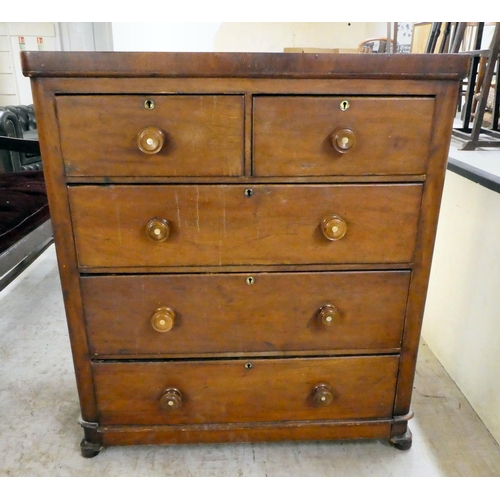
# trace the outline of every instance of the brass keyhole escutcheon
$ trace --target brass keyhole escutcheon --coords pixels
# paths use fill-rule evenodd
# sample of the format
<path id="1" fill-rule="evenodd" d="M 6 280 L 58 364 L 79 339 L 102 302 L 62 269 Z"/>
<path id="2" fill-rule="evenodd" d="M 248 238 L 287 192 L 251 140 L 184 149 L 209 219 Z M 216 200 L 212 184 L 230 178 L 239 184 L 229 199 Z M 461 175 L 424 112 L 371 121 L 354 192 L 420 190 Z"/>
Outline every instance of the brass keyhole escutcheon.
<path id="1" fill-rule="evenodd" d="M 246 278 L 246 284 L 249 285 L 253 285 L 255 283 L 255 279 L 251 276 Z"/>
<path id="2" fill-rule="evenodd" d="M 341 111 L 347 111 L 348 108 L 349 110 L 350 105 L 349 101 L 345 100 L 343 100 L 342 102 L 341 100 L 340 107 Z"/>
<path id="3" fill-rule="evenodd" d="M 245 192 L 245 196 L 248 197 L 252 197 L 253 195 L 253 189 L 246 189 Z"/>
<path id="4" fill-rule="evenodd" d="M 151 110 L 154 109 L 155 105 L 154 101 L 150 99 L 146 99 L 144 103 L 144 107 Z"/>
<path id="5" fill-rule="evenodd" d="M 249 362 L 245 364 L 245 369 L 247 369 L 248 370 L 253 368 L 253 364 Z"/>

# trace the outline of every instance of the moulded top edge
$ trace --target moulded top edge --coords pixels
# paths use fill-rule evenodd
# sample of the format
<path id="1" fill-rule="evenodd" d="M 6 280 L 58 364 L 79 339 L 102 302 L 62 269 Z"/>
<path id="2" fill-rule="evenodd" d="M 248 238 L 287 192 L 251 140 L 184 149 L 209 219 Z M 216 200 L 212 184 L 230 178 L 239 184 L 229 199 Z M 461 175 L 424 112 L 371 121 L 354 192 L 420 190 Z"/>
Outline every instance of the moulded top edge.
<path id="1" fill-rule="evenodd" d="M 461 54 L 354 54 L 304 53 L 279 53 L 153 52 L 72 52 L 50 51 L 34 52 L 21 52 L 23 75 L 31 77 L 185 77 L 302 78 L 363 78 L 386 79 L 447 79 L 456 80 L 465 78 L 471 57 Z"/>

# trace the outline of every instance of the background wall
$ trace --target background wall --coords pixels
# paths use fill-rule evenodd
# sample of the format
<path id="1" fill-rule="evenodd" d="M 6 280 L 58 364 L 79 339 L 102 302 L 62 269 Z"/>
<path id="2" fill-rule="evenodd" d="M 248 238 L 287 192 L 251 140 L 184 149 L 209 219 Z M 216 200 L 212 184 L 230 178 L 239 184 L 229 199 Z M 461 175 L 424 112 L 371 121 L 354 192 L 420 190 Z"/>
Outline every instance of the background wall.
<path id="1" fill-rule="evenodd" d="M 111 23 L 103 22 L 62 22 L 57 23 L 61 40 L 61 50 L 66 51 L 113 51 L 112 28 Z"/>
<path id="2" fill-rule="evenodd" d="M 284 22 L 182 23 L 122 23 L 112 23 L 114 51 L 242 51 L 265 52 L 283 52 L 285 47 L 340 48 L 357 48 L 360 42 L 367 38 L 387 35 L 387 23 L 363 23 L 359 22 L 349 23 Z"/>
<path id="3" fill-rule="evenodd" d="M 111 23 L 87 22 L 65 22 L 61 23 L 49 22 L 13 22 L 7 23 L 0 23 L 0 106 L 32 103 L 32 98 L 30 82 L 22 73 L 20 61 L 20 54 L 21 50 L 36 51 L 52 51 L 56 50 L 73 51 L 79 51 L 112 50 L 113 46 Z"/>
<path id="4" fill-rule="evenodd" d="M 214 51 L 223 51 L 283 52 L 284 47 L 335 48 L 346 48 L 357 49 L 359 44 L 365 39 L 380 36 L 385 37 L 387 33 L 387 23 L 363 23 L 359 22 L 347 23 L 285 23 L 269 22 L 265 23 L 255 22 L 253 23 L 223 23 L 216 34 L 214 40 Z"/>
<path id="5" fill-rule="evenodd" d="M 213 51 L 213 41 L 216 33 L 222 24 L 217 22 L 197 23 L 167 22 L 160 23 L 120 22 L 112 22 L 113 43 L 115 51 L 172 51 L 187 52 L 191 51 L 208 52 Z"/>
<path id="6" fill-rule="evenodd" d="M 447 171 L 445 183 L 422 332 L 422 336 L 494 437 L 500 444 L 500 308 L 497 301 L 500 296 L 500 225 L 498 215 L 500 211 L 500 194 L 479 185 L 455 173 Z"/>
<path id="7" fill-rule="evenodd" d="M 20 58 L 20 50 L 26 50 L 36 51 L 41 50 L 59 50 L 60 46 L 58 42 L 55 23 L 48 22 L 40 23 L 13 23 L 0 22 L 0 106 L 32 103 L 31 89 L 29 79 L 22 77 Z"/>

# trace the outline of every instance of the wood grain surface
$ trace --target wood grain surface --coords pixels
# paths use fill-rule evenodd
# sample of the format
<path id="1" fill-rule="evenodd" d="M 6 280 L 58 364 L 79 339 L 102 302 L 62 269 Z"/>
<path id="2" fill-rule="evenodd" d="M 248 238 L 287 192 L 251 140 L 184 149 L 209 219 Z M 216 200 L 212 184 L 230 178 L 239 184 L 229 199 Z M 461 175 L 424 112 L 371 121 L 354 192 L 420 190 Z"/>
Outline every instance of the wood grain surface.
<path id="1" fill-rule="evenodd" d="M 211 423 L 371 418 L 389 417 L 392 410 L 398 363 L 398 356 L 368 356 L 358 357 L 237 360 L 112 363 L 92 363 L 101 424 L 105 425 L 130 424 L 136 425 L 147 424 Z M 312 396 L 313 388 L 320 383 L 327 383 L 333 388 L 334 398 L 332 404 L 319 407 L 315 405 Z M 159 401 L 167 388 L 176 388 L 182 394 L 182 405 L 176 410 L 165 410 L 160 407 Z"/>
<path id="2" fill-rule="evenodd" d="M 195 265 L 347 263 L 409 263 L 413 259 L 419 215 L 422 185 L 418 184 L 385 185 L 293 185 L 135 186 L 69 186 L 69 193 L 79 266 L 86 267 Z M 325 239 L 320 227 L 324 217 L 333 213 L 341 216 L 347 224 L 347 233 L 339 242 Z M 170 235 L 167 241 L 157 243 L 148 238 L 144 228 L 154 216 L 170 222 Z"/>
<path id="3" fill-rule="evenodd" d="M 301 439 L 386 438 L 403 450 L 412 445 L 408 424 L 416 360 L 449 143 L 460 83 L 465 76 L 470 57 L 462 55 L 100 53 L 21 52 L 24 75 L 31 76 L 44 167 L 84 429 L 83 456 L 94 456 L 102 445 Z"/>
<path id="4" fill-rule="evenodd" d="M 432 126 L 434 102 L 433 98 L 362 97 L 343 95 L 336 97 L 289 96 L 285 97 L 255 97 L 254 102 L 254 173 L 258 176 L 298 176 L 390 174 L 423 174 L 426 170 Z M 330 138 L 337 130 L 346 128 L 352 130 L 356 138 L 355 147 L 343 154 L 336 152 Z M 341 109 L 341 102 L 349 102 L 346 112 Z"/>
<path id="5" fill-rule="evenodd" d="M 99 175 L 148 176 L 237 176 L 243 174 L 244 151 L 243 142 L 243 122 L 244 96 L 222 96 L 218 95 L 198 96 L 161 96 L 135 95 L 131 96 L 61 96 L 56 99 L 61 131 L 61 146 L 67 176 L 74 177 Z M 137 143 L 137 136 L 143 129 L 153 126 L 161 130 L 165 136 L 165 144 L 159 153 L 149 155 L 141 152 Z M 147 109 L 144 104 L 148 100 L 154 102 L 154 109 Z"/>
<path id="6" fill-rule="evenodd" d="M 114 354 L 138 357 L 155 354 L 195 357 L 203 353 L 283 353 L 290 351 L 358 350 L 399 348 L 403 329 L 410 272 L 406 271 L 376 272 L 212 274 L 114 276 L 85 277 L 81 279 L 90 349 L 93 357 Z M 152 328 L 151 319 L 156 309 L 163 306 L 171 308 L 175 313 L 174 326 L 169 332 L 159 333 Z M 325 326 L 320 322 L 319 309 L 326 304 L 333 304 L 340 313 L 331 326 Z M 252 285 L 246 284 L 250 276 Z"/>

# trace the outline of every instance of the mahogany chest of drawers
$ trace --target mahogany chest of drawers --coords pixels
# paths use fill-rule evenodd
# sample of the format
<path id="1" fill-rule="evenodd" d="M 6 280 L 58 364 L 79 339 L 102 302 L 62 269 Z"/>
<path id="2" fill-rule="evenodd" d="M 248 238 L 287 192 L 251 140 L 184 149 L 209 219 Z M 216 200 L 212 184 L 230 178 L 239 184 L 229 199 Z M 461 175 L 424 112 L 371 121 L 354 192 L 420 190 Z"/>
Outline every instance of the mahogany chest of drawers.
<path id="1" fill-rule="evenodd" d="M 408 425 L 413 378 L 448 148 L 460 81 L 467 69 L 467 59 L 456 55 L 231 54 L 55 53 L 22 53 L 24 73 L 31 79 L 82 416 L 82 454 L 89 458 L 108 445 L 275 440 L 386 438 L 402 450 L 412 446 Z"/>

